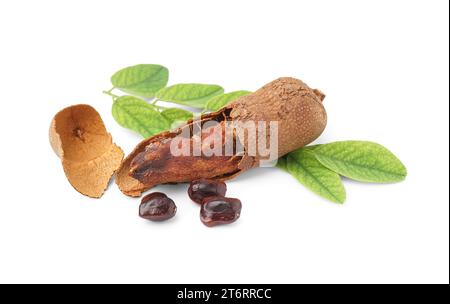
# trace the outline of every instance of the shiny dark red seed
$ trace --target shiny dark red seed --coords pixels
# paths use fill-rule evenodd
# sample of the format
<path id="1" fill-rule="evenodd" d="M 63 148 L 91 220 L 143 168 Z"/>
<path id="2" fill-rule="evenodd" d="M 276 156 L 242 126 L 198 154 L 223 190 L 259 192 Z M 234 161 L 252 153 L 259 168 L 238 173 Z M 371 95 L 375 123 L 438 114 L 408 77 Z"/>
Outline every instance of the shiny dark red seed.
<path id="1" fill-rule="evenodd" d="M 240 216 L 242 205 L 240 199 L 221 197 L 223 196 L 216 196 L 214 197 L 209 197 L 204 199 L 202 203 L 200 214 L 201 221 L 207 226 L 210 227 L 218 225 L 227 224 L 231 223 L 236 221 Z"/>
<path id="2" fill-rule="evenodd" d="M 212 180 L 202 179 L 192 181 L 188 190 L 189 197 L 195 202 L 201 204 L 204 199 L 208 197 L 215 196 L 225 196 L 227 189 L 226 185 L 224 182 Z"/>
<path id="3" fill-rule="evenodd" d="M 169 198 L 163 193 L 158 192 L 154 192 L 144 197 L 141 202 L 139 209 L 139 216 L 145 219 L 153 221 L 163 221 L 172 218 L 176 214 L 177 208 L 173 200 Z"/>

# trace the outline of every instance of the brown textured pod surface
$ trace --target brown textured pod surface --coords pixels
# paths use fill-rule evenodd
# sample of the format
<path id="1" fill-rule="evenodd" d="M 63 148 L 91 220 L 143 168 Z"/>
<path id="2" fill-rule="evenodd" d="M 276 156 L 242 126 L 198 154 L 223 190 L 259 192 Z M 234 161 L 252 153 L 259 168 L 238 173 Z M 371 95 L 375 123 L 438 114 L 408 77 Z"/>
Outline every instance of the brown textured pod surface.
<path id="1" fill-rule="evenodd" d="M 278 121 L 278 153 L 279 157 L 308 144 L 317 139 L 326 127 L 327 119 L 326 112 L 323 106 L 322 102 L 325 97 L 323 93 L 318 90 L 310 88 L 300 80 L 294 78 L 284 77 L 267 84 L 253 94 L 247 95 L 242 97 L 225 107 L 224 111 L 230 110 L 230 116 L 231 120 L 244 122 L 249 121 Z M 256 156 L 242 164 L 245 171 L 246 166 L 255 167 L 260 158 Z M 255 142 L 250 135 L 248 138 L 239 138 L 246 148 L 249 142 Z M 258 132 L 256 136 L 262 136 Z"/>
<path id="2" fill-rule="evenodd" d="M 217 112 L 206 114 L 201 117 L 201 123 L 213 120 L 219 122 L 223 120 L 238 122 L 260 121 L 267 122 L 278 121 L 278 156 L 280 157 L 313 141 L 322 133 L 325 128 L 327 120 L 326 112 L 322 104 L 325 95 L 318 90 L 310 88 L 299 79 L 284 77 L 267 84 L 252 94 L 241 97 Z M 171 139 L 182 133 L 184 128 L 192 128 L 193 124 L 198 123 L 198 121 L 188 121 L 187 124 L 173 131 L 161 133 L 141 142 L 121 165 L 117 173 L 116 182 L 123 193 L 132 196 L 136 196 L 158 184 L 180 182 L 185 182 L 200 178 L 210 178 L 220 180 L 230 179 L 251 168 L 258 166 L 261 159 L 258 154 L 252 155 L 245 153 L 237 160 L 233 158 L 234 163 L 224 172 L 211 167 L 210 170 L 202 170 L 200 175 L 208 173 L 221 172 L 215 176 L 195 176 L 192 171 L 188 172 L 183 177 L 179 174 L 172 174 L 177 163 L 171 158 L 159 158 L 152 154 L 156 150 L 148 147 L 163 145 Z M 249 150 L 249 145 L 255 140 L 247 134 L 246 136 L 237 135 L 236 140 L 243 144 L 245 152 Z M 136 166 L 137 160 L 142 158 L 147 155 L 147 160 L 158 159 L 158 167 L 153 166 L 150 161 L 140 167 Z M 269 137 L 269 133 L 263 134 L 256 131 L 256 138 Z M 143 168 L 147 170 L 145 178 L 138 178 Z M 161 165 L 161 159 L 165 159 L 170 166 Z"/>
<path id="3" fill-rule="evenodd" d="M 51 124 L 49 133 L 51 146 L 56 153 L 61 159 L 64 171 L 69 181 L 74 188 L 81 193 L 90 197 L 97 198 L 101 197 L 107 187 L 112 176 L 120 165 L 124 155 L 122 150 L 112 142 L 112 137 L 106 130 L 105 126 L 100 116 L 96 110 L 88 105 L 76 105 L 64 109 L 56 114 Z"/>

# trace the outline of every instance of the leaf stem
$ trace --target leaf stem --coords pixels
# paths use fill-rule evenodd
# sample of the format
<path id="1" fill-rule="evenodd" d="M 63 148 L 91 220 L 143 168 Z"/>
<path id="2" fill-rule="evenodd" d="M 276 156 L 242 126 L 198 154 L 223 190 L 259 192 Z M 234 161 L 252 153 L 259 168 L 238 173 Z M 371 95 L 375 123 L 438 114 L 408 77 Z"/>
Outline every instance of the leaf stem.
<path id="1" fill-rule="evenodd" d="M 113 88 L 107 91 L 103 91 L 103 93 L 110 96 L 114 99 L 116 99 L 120 97 L 112 93 L 112 91 L 114 88 L 113 86 Z"/>
<path id="2" fill-rule="evenodd" d="M 152 103 L 151 105 L 156 108 L 160 110 L 164 110 L 168 108 L 167 107 L 159 106 L 155 104 Z"/>
<path id="3" fill-rule="evenodd" d="M 161 100 L 160 99 L 155 97 L 152 101 L 151 99 L 151 105 L 159 110 L 164 110 L 168 108 L 165 107 L 156 105 L 157 102 Z"/>

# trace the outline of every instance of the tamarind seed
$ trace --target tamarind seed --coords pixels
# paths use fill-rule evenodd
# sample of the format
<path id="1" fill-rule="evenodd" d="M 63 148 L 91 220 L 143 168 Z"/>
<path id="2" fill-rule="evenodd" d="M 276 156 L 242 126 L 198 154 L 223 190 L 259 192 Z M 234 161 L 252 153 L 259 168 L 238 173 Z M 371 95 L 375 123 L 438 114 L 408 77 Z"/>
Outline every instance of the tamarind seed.
<path id="1" fill-rule="evenodd" d="M 139 216 L 145 219 L 153 221 L 162 221 L 167 220 L 171 218 L 176 214 L 177 208 L 173 200 L 168 197 L 163 193 L 158 192 L 154 192 L 144 197 L 141 202 L 139 209 Z"/>
<path id="2" fill-rule="evenodd" d="M 208 197 L 215 196 L 225 196 L 227 189 L 226 183 L 220 181 L 204 179 L 199 179 L 191 182 L 188 192 L 189 197 L 195 202 L 201 204 L 204 199 Z"/>
<path id="3" fill-rule="evenodd" d="M 200 216 L 201 220 L 206 226 L 211 227 L 224 224 L 229 224 L 235 222 L 240 216 L 242 205 L 239 199 L 232 198 L 228 198 L 221 196 L 215 196 L 213 197 L 208 197 L 203 200 L 201 207 Z"/>

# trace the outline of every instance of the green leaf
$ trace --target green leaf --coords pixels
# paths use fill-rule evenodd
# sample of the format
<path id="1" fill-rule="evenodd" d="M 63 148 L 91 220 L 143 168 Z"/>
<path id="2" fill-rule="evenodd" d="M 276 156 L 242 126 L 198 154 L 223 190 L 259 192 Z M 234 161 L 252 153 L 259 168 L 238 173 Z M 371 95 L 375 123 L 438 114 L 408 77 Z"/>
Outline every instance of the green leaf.
<path id="1" fill-rule="evenodd" d="M 178 84 L 168 87 L 162 89 L 156 93 L 156 97 L 162 100 L 192 107 L 197 108 L 203 109 L 208 101 L 215 96 L 223 94 L 224 90 L 223 88 L 217 85 L 197 84 Z"/>
<path id="2" fill-rule="evenodd" d="M 177 108 L 170 108 L 163 110 L 161 113 L 164 117 L 172 123 L 183 122 L 193 118 L 193 113 L 189 111 L 183 109 Z"/>
<path id="3" fill-rule="evenodd" d="M 250 91 L 240 90 L 242 91 L 236 91 L 224 94 L 214 97 L 207 102 L 205 109 L 211 111 L 216 111 L 220 109 L 231 102 L 242 96 L 243 96 L 247 95 L 251 93 Z"/>
<path id="4" fill-rule="evenodd" d="M 339 175 L 323 166 L 310 152 L 301 149 L 289 154 L 287 158 L 287 166 L 288 172 L 292 174 L 298 181 L 315 193 L 333 202 L 343 204 L 346 198 L 346 193 Z"/>
<path id="5" fill-rule="evenodd" d="M 156 92 L 167 85 L 169 73 L 167 68 L 161 65 L 149 64 L 141 64 L 125 68 L 117 72 L 111 77 L 111 81 L 114 87 L 119 89 L 127 93 L 149 98 L 154 96 Z"/>
<path id="6" fill-rule="evenodd" d="M 323 165 L 339 174 L 358 181 L 383 183 L 403 181 L 407 174 L 407 170 L 400 160 L 391 152 L 383 146 L 372 142 L 362 141 L 341 141 L 318 146 L 311 151 Z"/>
<path id="7" fill-rule="evenodd" d="M 276 165 L 278 168 L 288 172 L 287 165 L 287 156 L 282 156 L 284 157 L 279 158 Z"/>
<path id="8" fill-rule="evenodd" d="M 115 100 L 112 107 L 112 115 L 119 124 L 124 127 L 132 130 L 140 134 L 144 137 L 147 138 L 170 128 L 170 122 L 157 111 L 152 105 L 141 99 L 131 96 L 122 96 Z"/>

